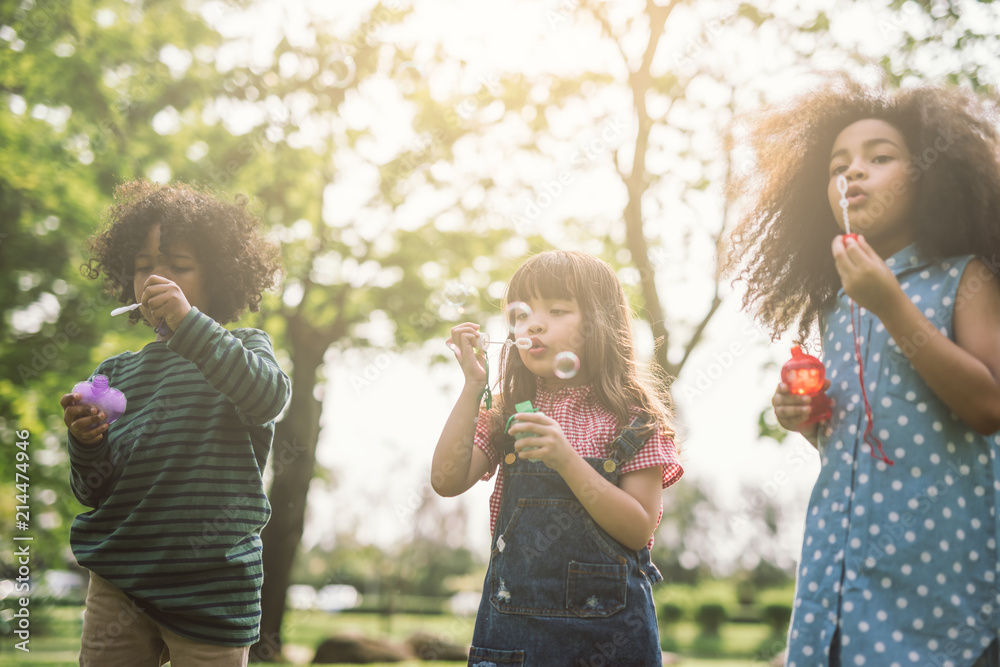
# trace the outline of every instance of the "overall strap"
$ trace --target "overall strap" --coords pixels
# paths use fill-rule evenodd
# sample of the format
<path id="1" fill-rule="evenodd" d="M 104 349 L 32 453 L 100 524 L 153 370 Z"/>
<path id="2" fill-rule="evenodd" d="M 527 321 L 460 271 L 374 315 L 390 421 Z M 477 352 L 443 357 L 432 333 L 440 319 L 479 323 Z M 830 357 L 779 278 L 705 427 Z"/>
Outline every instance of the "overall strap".
<path id="1" fill-rule="evenodd" d="M 609 446 L 610 452 L 610 457 L 605 463 L 604 467 L 607 472 L 611 472 L 632 460 L 645 445 L 648 438 L 642 439 L 637 432 L 647 424 L 643 414 L 633 417 L 628 425 Z"/>

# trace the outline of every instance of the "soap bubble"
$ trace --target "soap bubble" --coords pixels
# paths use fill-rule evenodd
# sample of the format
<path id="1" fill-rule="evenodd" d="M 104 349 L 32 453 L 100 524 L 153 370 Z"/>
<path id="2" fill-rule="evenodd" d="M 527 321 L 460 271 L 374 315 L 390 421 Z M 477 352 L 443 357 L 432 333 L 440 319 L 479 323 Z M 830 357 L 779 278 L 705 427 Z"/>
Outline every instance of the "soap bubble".
<path id="1" fill-rule="evenodd" d="M 580 361 L 576 354 L 570 351 L 564 351 L 557 354 L 554 359 L 554 374 L 561 379 L 569 379 L 575 377 L 580 368 Z"/>
<path id="2" fill-rule="evenodd" d="M 331 86 L 337 88 L 346 88 L 355 80 L 357 72 L 357 66 L 355 60 L 351 55 L 343 54 L 335 54 L 326 61 L 326 67 L 320 75 L 319 80 L 325 86 Z"/>
<path id="3" fill-rule="evenodd" d="M 463 312 L 466 307 L 470 305 L 477 295 L 475 288 L 464 284 L 458 281 L 453 280 L 446 283 L 444 287 L 443 295 L 448 304 L 459 310 L 459 312 Z"/>
<path id="4" fill-rule="evenodd" d="M 519 322 L 531 316 L 532 312 L 530 307 L 524 302 L 517 301 L 509 304 L 506 308 L 506 316 L 510 332 L 514 334 L 515 328 Z"/>

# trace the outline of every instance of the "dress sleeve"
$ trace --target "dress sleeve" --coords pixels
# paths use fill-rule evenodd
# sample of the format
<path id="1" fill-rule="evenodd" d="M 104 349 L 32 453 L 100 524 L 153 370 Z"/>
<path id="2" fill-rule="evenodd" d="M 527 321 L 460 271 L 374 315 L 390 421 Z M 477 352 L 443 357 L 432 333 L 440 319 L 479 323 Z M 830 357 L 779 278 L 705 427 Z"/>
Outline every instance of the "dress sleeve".
<path id="1" fill-rule="evenodd" d="M 622 468 L 622 474 L 650 467 L 660 466 L 662 470 L 661 479 L 662 488 L 666 488 L 677 482 L 682 476 L 684 471 L 680 461 L 678 452 L 672 438 L 658 431 L 649 437 L 645 445 L 632 460 L 626 463 Z"/>
<path id="2" fill-rule="evenodd" d="M 234 406 L 241 420 L 248 425 L 262 425 L 274 420 L 282 411 L 290 395 L 290 381 L 280 369 L 274 356 L 270 339 L 265 332 L 254 329 L 238 329 L 239 336 L 227 330 L 193 306 L 191 310 L 167 344 L 168 348 L 194 363 L 202 373 L 206 381 L 227 398 Z"/>
<path id="3" fill-rule="evenodd" d="M 490 463 L 490 468 L 481 480 L 485 481 L 491 479 L 495 473 L 499 464 L 499 457 L 491 444 L 491 416 L 489 412 L 484 411 L 480 411 L 478 416 L 477 423 L 474 435 L 474 445 L 485 453 Z"/>

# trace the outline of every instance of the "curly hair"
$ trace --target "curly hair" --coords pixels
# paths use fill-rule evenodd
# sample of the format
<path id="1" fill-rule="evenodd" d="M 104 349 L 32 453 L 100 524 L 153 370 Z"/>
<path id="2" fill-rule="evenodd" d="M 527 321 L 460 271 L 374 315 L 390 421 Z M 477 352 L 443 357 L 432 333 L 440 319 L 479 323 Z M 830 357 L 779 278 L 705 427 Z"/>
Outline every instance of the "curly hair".
<path id="1" fill-rule="evenodd" d="M 846 127 L 860 120 L 879 119 L 898 129 L 912 156 L 906 171 L 914 197 L 907 224 L 921 253 L 931 259 L 967 254 L 990 256 L 1000 252 L 1000 155 L 995 110 L 970 91 L 954 87 L 924 86 L 889 91 L 885 86 L 865 86 L 841 72 L 825 75 L 824 85 L 785 104 L 773 105 L 735 120 L 726 137 L 726 149 L 749 148 L 755 158 L 755 168 L 735 176 L 726 194 L 729 201 L 747 206 L 728 238 L 728 257 L 724 272 L 747 284 L 742 306 L 770 329 L 774 339 L 798 321 L 798 338 L 806 341 L 824 308 L 841 286 L 830 248 L 833 237 L 841 233 L 827 197 L 830 153 L 837 136 Z"/>
<path id="2" fill-rule="evenodd" d="M 222 324 L 237 320 L 245 308 L 258 312 L 262 292 L 275 284 L 281 270 L 279 248 L 261 233 L 260 220 L 248 210 L 249 198 L 239 195 L 235 204 L 226 203 L 210 191 L 184 184 L 158 185 L 141 179 L 120 184 L 115 191 L 114 202 L 105 216 L 105 227 L 88 241 L 92 257 L 81 269 L 92 280 L 104 274 L 105 288 L 123 304 L 135 303 L 133 283 L 135 256 L 145 244 L 151 227 L 160 226 L 161 247 L 166 248 L 179 239 L 191 246 L 204 273 L 204 281 L 209 297 L 206 314 Z M 131 323 L 144 320 L 137 309 L 129 313 Z"/>
<path id="3" fill-rule="evenodd" d="M 648 368 L 637 362 L 631 326 L 631 313 L 628 301 L 614 270 L 604 261 L 583 253 L 571 251 L 546 251 L 531 257 L 517 269 L 507 287 L 503 300 L 503 313 L 512 303 L 526 301 L 532 298 L 575 299 L 580 306 L 582 318 L 580 349 L 582 378 L 592 385 L 598 402 L 615 415 L 621 427 L 630 422 L 630 408 L 639 407 L 649 420 L 639 434 L 645 437 L 657 431 L 672 436 L 670 403 L 663 381 Z M 509 345 L 501 354 L 498 384 L 502 392 L 493 407 L 491 431 L 496 438 L 502 437 L 507 419 L 513 414 L 515 403 L 536 399 L 536 376 L 523 364 L 517 346 Z"/>

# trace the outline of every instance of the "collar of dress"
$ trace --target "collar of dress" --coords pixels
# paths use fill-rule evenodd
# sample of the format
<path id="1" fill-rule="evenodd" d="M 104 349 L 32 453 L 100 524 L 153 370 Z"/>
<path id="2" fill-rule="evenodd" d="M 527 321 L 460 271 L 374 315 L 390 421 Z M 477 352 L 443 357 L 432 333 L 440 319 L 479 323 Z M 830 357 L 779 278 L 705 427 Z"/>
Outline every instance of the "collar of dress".
<path id="1" fill-rule="evenodd" d="M 540 399 L 543 395 L 553 402 L 560 401 L 567 399 L 584 399 L 590 396 L 592 392 L 592 388 L 590 384 L 563 387 L 554 390 L 545 388 L 543 378 L 536 376 L 536 396 Z"/>

